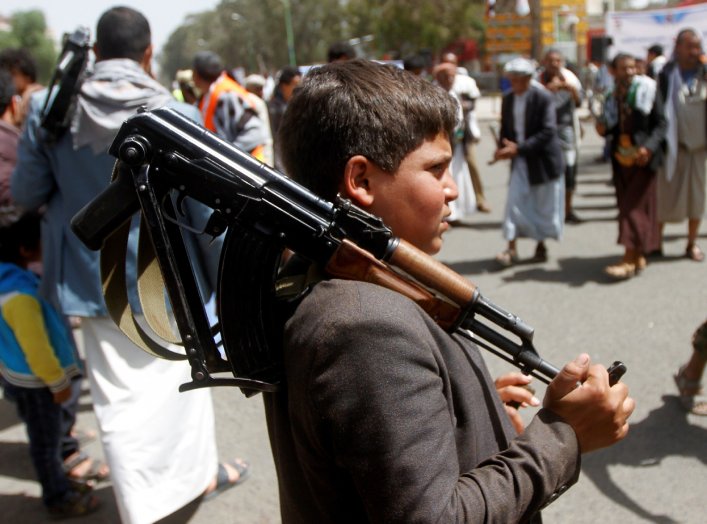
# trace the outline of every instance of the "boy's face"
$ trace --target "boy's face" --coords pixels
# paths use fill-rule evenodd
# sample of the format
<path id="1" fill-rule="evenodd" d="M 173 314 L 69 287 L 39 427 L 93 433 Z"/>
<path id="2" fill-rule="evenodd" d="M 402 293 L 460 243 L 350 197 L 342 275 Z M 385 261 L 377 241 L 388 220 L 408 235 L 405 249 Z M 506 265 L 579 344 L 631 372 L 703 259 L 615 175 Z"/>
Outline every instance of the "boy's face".
<path id="1" fill-rule="evenodd" d="M 435 139 L 425 141 L 421 146 L 407 155 L 402 161 L 398 170 L 392 175 L 381 170 L 372 163 L 367 176 L 367 191 L 370 196 L 370 202 L 363 202 L 363 207 L 382 218 L 388 227 L 392 229 L 394 235 L 406 240 L 428 254 L 438 253 L 442 245 L 442 235 L 449 227 L 446 219 L 451 213 L 448 203 L 458 197 L 458 189 L 451 176 L 449 168 L 452 156 L 452 150 L 447 135 L 441 132 Z M 362 204 L 361 200 L 354 198 L 357 203 Z"/>

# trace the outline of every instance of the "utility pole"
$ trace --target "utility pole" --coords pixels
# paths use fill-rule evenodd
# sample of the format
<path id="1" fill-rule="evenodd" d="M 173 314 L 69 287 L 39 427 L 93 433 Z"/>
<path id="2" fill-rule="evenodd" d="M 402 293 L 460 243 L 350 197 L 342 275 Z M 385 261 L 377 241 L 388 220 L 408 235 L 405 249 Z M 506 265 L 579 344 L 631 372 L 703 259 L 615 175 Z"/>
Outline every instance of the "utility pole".
<path id="1" fill-rule="evenodd" d="M 282 0 L 285 16 L 285 21 L 287 41 L 289 62 L 292 67 L 297 65 L 295 53 L 294 42 L 293 30 L 292 26 L 291 7 L 290 0 Z"/>

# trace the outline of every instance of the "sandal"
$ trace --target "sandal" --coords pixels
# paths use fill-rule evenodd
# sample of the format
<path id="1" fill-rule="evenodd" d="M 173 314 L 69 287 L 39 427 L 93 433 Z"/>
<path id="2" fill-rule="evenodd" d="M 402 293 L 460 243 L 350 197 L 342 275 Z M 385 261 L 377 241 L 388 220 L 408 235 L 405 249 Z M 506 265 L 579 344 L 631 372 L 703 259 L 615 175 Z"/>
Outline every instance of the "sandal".
<path id="1" fill-rule="evenodd" d="M 497 255 L 496 255 L 495 259 L 501 266 L 505 267 L 509 267 L 518 262 L 518 256 L 516 251 L 507 249 Z"/>
<path id="2" fill-rule="evenodd" d="M 694 244 L 689 244 L 686 248 L 685 257 L 692 260 L 697 262 L 701 262 L 704 260 L 705 256 L 704 252 L 700 248 L 698 245 L 693 243 Z"/>
<path id="3" fill-rule="evenodd" d="M 95 430 L 89 429 L 73 428 L 70 433 L 71 437 L 77 440 L 80 445 L 84 445 L 93 441 L 97 438 L 98 434 Z"/>
<path id="4" fill-rule="evenodd" d="M 63 465 L 65 473 L 70 480 L 85 482 L 90 481 L 102 481 L 108 478 L 110 471 L 106 463 L 100 461 L 92 458 L 83 452 L 77 452 L 65 459 Z"/>
<path id="5" fill-rule="evenodd" d="M 52 518 L 57 520 L 61 519 L 77 517 L 87 515 L 96 511 L 100 506 L 100 501 L 92 492 L 84 493 L 78 491 L 70 490 L 65 496 L 63 501 L 57 504 L 47 507 L 49 514 Z"/>
<path id="6" fill-rule="evenodd" d="M 636 269 L 636 265 L 632 263 L 626 262 L 621 262 L 617 264 L 605 267 L 604 271 L 607 275 L 616 280 L 625 280 L 629 279 L 633 277 L 637 274 Z"/>
<path id="7" fill-rule="evenodd" d="M 535 252 L 531 260 L 533 262 L 546 262 L 548 259 L 548 254 L 547 249 L 544 244 L 538 244 L 536 248 Z"/>
<path id="8" fill-rule="evenodd" d="M 216 478 L 216 484 L 214 488 L 204 494 L 203 499 L 205 501 L 213 499 L 225 491 L 246 481 L 250 473 L 250 468 L 249 464 L 241 459 L 235 459 L 224 463 L 219 463 Z M 230 476 L 229 471 L 226 466 L 229 466 L 239 474 L 233 481 Z"/>
<path id="9" fill-rule="evenodd" d="M 673 377 L 678 389 L 680 401 L 686 411 L 695 415 L 703 416 L 707 416 L 707 397 L 702 394 L 702 386 L 699 380 L 695 380 L 687 379 L 684 375 L 684 367 L 681 367 Z"/>

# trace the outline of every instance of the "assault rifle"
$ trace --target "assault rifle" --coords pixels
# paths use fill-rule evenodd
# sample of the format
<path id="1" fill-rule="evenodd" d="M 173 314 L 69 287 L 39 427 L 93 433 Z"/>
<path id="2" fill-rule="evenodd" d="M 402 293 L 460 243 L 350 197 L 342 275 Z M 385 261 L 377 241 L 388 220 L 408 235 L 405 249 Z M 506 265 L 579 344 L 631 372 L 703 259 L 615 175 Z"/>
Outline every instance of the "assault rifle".
<path id="1" fill-rule="evenodd" d="M 89 57 L 90 43 L 90 30 L 80 25 L 73 33 L 64 35 L 64 43 L 47 92 L 47 96 L 41 114 L 41 125 L 47 132 L 49 138 L 56 140 L 69 128 L 73 112 L 73 106 L 80 87 Z"/>
<path id="2" fill-rule="evenodd" d="M 111 185 L 72 219 L 73 230 L 88 247 L 102 250 L 101 265 L 107 302 L 114 318 L 139 345 L 161 357 L 188 360 L 192 368 L 192 382 L 181 386 L 180 390 L 217 385 L 236 385 L 247 394 L 277 390 L 282 380 L 281 347 L 283 321 L 315 280 L 303 275 L 286 279 L 277 278 L 282 254 L 287 248 L 331 277 L 368 281 L 393 289 L 415 301 L 443 328 L 466 337 L 547 383 L 559 370 L 541 358 L 532 344 L 534 328 L 486 299 L 474 284 L 393 234 L 381 220 L 339 197 L 334 203 L 323 199 L 172 110 L 160 109 L 133 116 L 123 124 L 109 152 L 118 159 Z M 158 262 L 186 354 L 172 351 L 132 320 L 125 290 L 125 248 L 131 215 L 142 212 L 141 251 L 138 256 L 139 279 L 152 271 L 154 258 Z M 179 214 L 185 198 L 195 199 L 213 210 L 202 233 L 215 237 L 226 232 L 220 263 L 217 302 L 219 324 L 210 327 L 185 247 Z M 144 299 L 143 306 L 148 323 L 161 338 L 167 340 L 154 318 L 155 303 L 164 300 L 160 286 L 157 299 Z M 626 370 L 622 365 L 611 370 L 614 382 Z M 220 378 L 214 374 L 230 370 L 234 378 Z M 222 358 L 216 340 L 220 338 L 226 358 Z"/>

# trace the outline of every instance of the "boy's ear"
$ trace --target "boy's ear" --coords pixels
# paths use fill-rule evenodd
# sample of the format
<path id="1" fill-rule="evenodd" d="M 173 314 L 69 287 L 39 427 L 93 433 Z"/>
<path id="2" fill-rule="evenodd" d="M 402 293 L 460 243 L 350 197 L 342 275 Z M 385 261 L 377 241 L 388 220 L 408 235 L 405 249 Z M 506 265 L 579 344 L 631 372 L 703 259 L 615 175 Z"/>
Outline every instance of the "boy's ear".
<path id="1" fill-rule="evenodd" d="M 360 207 L 366 208 L 372 205 L 374 198 L 371 181 L 371 179 L 375 172 L 376 166 L 365 157 L 361 155 L 357 155 L 350 158 L 347 162 L 345 166 L 343 179 L 340 184 L 339 191 L 342 197 L 347 198 Z"/>

